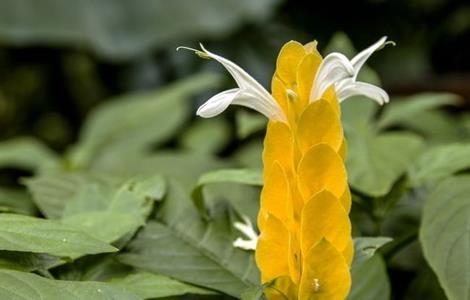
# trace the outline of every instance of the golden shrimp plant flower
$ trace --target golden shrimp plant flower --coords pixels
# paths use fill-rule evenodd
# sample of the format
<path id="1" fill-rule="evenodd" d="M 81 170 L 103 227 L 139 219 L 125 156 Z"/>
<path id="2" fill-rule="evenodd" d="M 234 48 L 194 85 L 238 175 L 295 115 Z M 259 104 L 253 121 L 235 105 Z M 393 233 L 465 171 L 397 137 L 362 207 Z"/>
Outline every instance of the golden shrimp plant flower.
<path id="1" fill-rule="evenodd" d="M 371 54 L 386 44 L 385 36 L 350 60 L 342 54 L 334 52 L 322 58 L 316 48 L 316 41 L 305 45 L 292 41 L 285 44 L 279 53 L 270 93 L 246 72 L 234 63 L 201 47 L 202 51 L 196 50 L 200 56 L 213 59 L 222 64 L 236 81 L 238 87 L 224 91 L 212 97 L 198 109 L 197 114 L 203 117 L 212 117 L 222 113 L 230 104 L 241 105 L 256 110 L 269 118 L 264 144 L 263 159 L 263 186 L 257 223 L 261 234 L 257 237 L 248 220 L 235 224 L 236 228 L 245 233 L 249 240 L 238 239 L 233 245 L 246 249 L 255 249 L 256 262 L 260 270 L 263 283 L 273 282 L 273 287 L 266 292 L 269 299 L 323 299 L 334 300 L 347 298 L 351 284 L 350 267 L 353 256 L 353 243 L 351 235 L 351 224 L 348 216 L 351 206 L 351 199 L 345 166 L 346 144 L 340 119 L 340 102 L 352 96 L 359 95 L 367 96 L 382 105 L 389 101 L 387 93 L 379 87 L 356 80 L 359 71 Z"/>

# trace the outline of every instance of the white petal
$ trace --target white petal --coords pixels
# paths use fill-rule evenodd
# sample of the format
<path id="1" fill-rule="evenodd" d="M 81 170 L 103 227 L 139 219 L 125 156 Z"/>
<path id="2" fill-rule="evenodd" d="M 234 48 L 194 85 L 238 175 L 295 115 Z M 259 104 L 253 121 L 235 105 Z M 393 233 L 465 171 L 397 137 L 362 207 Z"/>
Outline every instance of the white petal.
<path id="1" fill-rule="evenodd" d="M 240 248 L 246 250 L 256 250 L 256 246 L 257 242 L 256 240 L 244 240 L 240 238 L 239 238 L 233 242 L 233 246 L 237 248 Z"/>
<path id="2" fill-rule="evenodd" d="M 364 64 L 373 53 L 382 47 L 383 47 L 386 42 L 387 38 L 386 35 L 379 40 L 375 43 L 362 51 L 355 56 L 355 57 L 351 59 L 351 63 L 354 69 L 354 78 L 355 80 L 360 70 Z"/>
<path id="3" fill-rule="evenodd" d="M 344 55 L 340 53 L 335 52 L 326 56 L 323 60 L 316 74 L 314 86 L 312 88 L 310 96 L 310 101 L 318 100 L 329 87 L 339 81 L 354 75 L 354 70 L 352 65 L 348 59 Z"/>
<path id="4" fill-rule="evenodd" d="M 205 117 L 215 116 L 227 108 L 228 105 L 235 104 L 251 108 L 258 111 L 270 119 L 286 122 L 286 118 L 280 107 L 268 91 L 244 70 L 233 62 L 220 56 L 210 52 L 201 44 L 201 47 L 207 57 L 211 58 L 221 63 L 232 76 L 239 87 L 239 93 L 233 93 L 228 91 L 220 93 L 207 101 L 198 111 L 198 115 Z M 199 113 L 208 110 L 209 114 Z M 206 103 L 208 107 L 206 108 Z"/>
<path id="5" fill-rule="evenodd" d="M 348 98 L 353 96 L 362 95 L 367 97 L 377 102 L 381 105 L 389 102 L 389 97 L 387 93 L 381 88 L 374 85 L 362 82 L 352 82 L 348 85 L 342 87 L 344 88 L 337 90 L 337 96 L 341 102 Z"/>
<path id="6" fill-rule="evenodd" d="M 204 118 L 210 118 L 216 116 L 224 111 L 233 101 L 240 92 L 240 89 L 236 88 L 227 90 L 215 95 L 208 100 L 202 105 L 198 109 L 196 114 Z"/>
<path id="7" fill-rule="evenodd" d="M 257 240 L 258 239 L 258 235 L 254 229 L 252 224 L 248 217 L 244 216 L 243 215 L 243 219 L 244 223 L 239 222 L 235 222 L 233 226 L 247 237 L 253 240 Z"/>

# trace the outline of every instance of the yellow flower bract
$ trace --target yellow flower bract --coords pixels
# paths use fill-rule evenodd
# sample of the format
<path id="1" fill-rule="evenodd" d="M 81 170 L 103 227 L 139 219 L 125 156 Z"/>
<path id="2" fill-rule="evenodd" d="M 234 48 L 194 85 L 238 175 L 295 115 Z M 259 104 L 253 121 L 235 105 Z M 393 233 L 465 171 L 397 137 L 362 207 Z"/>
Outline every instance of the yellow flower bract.
<path id="1" fill-rule="evenodd" d="M 266 292 L 269 299 L 298 299 L 333 300 L 346 298 L 351 287 L 350 266 L 353 254 L 353 247 L 351 235 L 351 225 L 348 215 L 351 205 L 351 200 L 344 163 L 346 148 L 340 117 L 340 107 L 333 87 L 327 90 L 321 99 L 310 100 L 310 93 L 316 72 L 322 60 L 314 42 L 305 45 L 292 41 L 284 45 L 280 52 L 277 62 L 276 71 L 272 81 L 272 94 L 287 117 L 288 124 L 270 119 L 265 139 L 263 158 L 265 183 L 261 197 L 261 206 L 258 218 L 258 225 L 261 232 L 256 249 L 256 260 L 262 275 L 262 283 L 273 282 L 272 286 Z"/>

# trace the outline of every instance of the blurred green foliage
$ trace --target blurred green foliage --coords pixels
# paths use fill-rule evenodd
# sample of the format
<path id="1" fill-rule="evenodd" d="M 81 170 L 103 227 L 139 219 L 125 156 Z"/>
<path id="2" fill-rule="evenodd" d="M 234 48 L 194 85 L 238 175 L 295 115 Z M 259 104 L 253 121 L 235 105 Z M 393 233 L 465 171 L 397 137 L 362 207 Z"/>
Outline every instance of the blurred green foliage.
<path id="1" fill-rule="evenodd" d="M 354 203 L 352 213 L 356 248 L 351 299 L 464 299 L 469 289 L 468 241 L 468 175 L 470 163 L 470 116 L 466 100 L 470 94 L 465 83 L 470 67 L 465 57 L 470 29 L 470 9 L 465 1 L 346 1 L 340 9 L 336 2 L 318 4 L 318 10 L 307 10 L 301 1 L 208 1 L 53 1 L 9 0 L 0 2 L 0 150 L 0 211 L 14 214 L 0 214 L 0 298 L 7 299 L 19 291 L 28 300 L 38 295 L 48 299 L 98 299 L 105 296 L 117 299 L 175 297 L 186 294 L 183 299 L 259 299 L 259 276 L 252 253 L 231 247 L 239 234 L 231 224 L 246 215 L 255 223 L 259 194 L 262 142 L 266 121 L 252 112 L 234 107 L 228 114 L 209 120 L 194 118 L 195 107 L 215 91 L 234 84 L 228 77 L 215 74 L 216 64 L 201 61 L 190 53 L 175 53 L 176 45 L 195 46 L 199 41 L 241 65 L 268 87 L 281 44 L 293 38 L 305 42 L 318 38 L 323 53 L 339 50 L 350 56 L 356 53 L 353 44 L 359 48 L 387 33 L 398 45 L 381 52 L 361 74 L 362 80 L 382 84 L 392 95 L 391 103 L 381 109 L 366 99 L 351 99 L 341 105 L 349 149 L 347 165 Z"/>

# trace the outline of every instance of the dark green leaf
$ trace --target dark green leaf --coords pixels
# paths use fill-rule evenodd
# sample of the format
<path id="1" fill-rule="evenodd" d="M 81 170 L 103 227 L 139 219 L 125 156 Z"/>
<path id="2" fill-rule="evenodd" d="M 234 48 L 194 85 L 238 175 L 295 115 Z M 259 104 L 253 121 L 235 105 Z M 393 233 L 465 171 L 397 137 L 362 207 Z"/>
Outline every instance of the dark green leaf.
<path id="1" fill-rule="evenodd" d="M 418 186 L 427 182 L 434 181 L 445 178 L 459 171 L 470 168 L 470 144 L 449 144 L 447 145 L 437 146 L 428 150 L 411 163 L 408 169 L 408 174 L 411 187 L 412 186 Z"/>
<path id="2" fill-rule="evenodd" d="M 5 167 L 12 167 L 35 171 L 46 168 L 51 168 L 57 166 L 59 163 L 59 158 L 55 153 L 38 140 L 31 138 L 19 138 L 0 143 L 0 168 Z"/>
<path id="3" fill-rule="evenodd" d="M 0 269 L 12 269 L 16 270 L 30 272 L 28 271 L 46 270 L 57 265 L 61 263 L 61 260 L 57 257 L 46 254 L 38 253 L 25 252 L 7 251 L 0 251 Z"/>
<path id="4" fill-rule="evenodd" d="M 390 284 L 387 273 L 385 263 L 380 255 L 375 254 L 371 258 L 356 265 L 352 268 L 352 288 L 347 300 L 386 300 L 390 299 Z"/>
<path id="5" fill-rule="evenodd" d="M 17 251 L 40 253 L 45 253 L 58 256 L 75 257 L 86 254 L 92 254 L 117 251 L 117 249 L 75 228 L 56 221 L 11 214 L 0 214 L 0 250 Z"/>
<path id="6" fill-rule="evenodd" d="M 208 295 L 215 294 L 215 292 L 207 289 L 201 288 L 196 286 L 181 282 L 166 276 L 144 272 L 131 274 L 123 278 L 114 279 L 109 283 L 112 285 L 121 286 L 121 287 L 130 291 L 144 299 L 150 299 L 182 295 L 189 294 Z"/>
<path id="7" fill-rule="evenodd" d="M 470 176 L 460 176 L 447 179 L 439 184 L 429 196 L 424 207 L 420 232 L 420 239 L 423 249 L 424 255 L 429 264 L 436 274 L 443 288 L 450 300 L 468 299 L 470 296 L 470 282 L 467 277 L 470 272 L 470 196 Z"/>
<path id="8" fill-rule="evenodd" d="M 259 277 L 252 253 L 235 248 L 231 245 L 237 236 L 233 226 L 234 218 L 223 204 L 219 203 L 217 209 L 213 209 L 212 217 L 210 222 L 204 222 L 191 204 L 190 199 L 185 188 L 172 181 L 169 192 L 162 207 L 159 212 L 159 222 L 150 222 L 129 245 L 129 252 L 118 256 L 122 262 L 142 269 L 172 277 L 182 281 L 220 291 L 238 298 L 243 290 L 259 283 Z"/>
<path id="9" fill-rule="evenodd" d="M 203 73 L 172 84 L 156 91 L 144 92 L 122 96 L 109 102 L 105 103 L 92 112 L 88 118 L 81 132 L 79 142 L 71 153 L 71 160 L 79 167 L 86 166 L 95 161 L 102 160 L 115 162 L 123 157 L 150 151 L 152 146 L 163 142 L 172 137 L 175 133 L 188 118 L 190 109 L 189 100 L 194 94 L 205 90 L 218 84 L 219 77 L 208 73 Z"/>
<path id="10" fill-rule="evenodd" d="M 11 189 L 0 187 L 0 212 L 10 212 L 31 215 L 37 214 L 37 209 L 32 201 L 31 196 L 25 191 L 21 190 Z"/>
<path id="11" fill-rule="evenodd" d="M 388 133 L 375 136 L 365 133 L 362 135 L 358 133 L 354 133 L 354 135 L 350 135 L 348 141 L 349 151 L 348 158 L 346 163 L 348 171 L 349 182 L 353 188 L 365 194 L 376 197 L 382 196 L 388 193 L 397 179 L 405 173 L 406 169 L 419 153 L 423 146 L 422 139 L 415 135 L 408 133 Z"/>
<path id="12" fill-rule="evenodd" d="M 196 207 L 203 216 L 208 217 L 208 213 L 205 206 L 204 201 L 203 189 L 205 185 L 209 184 L 220 183 L 235 183 L 259 186 L 263 185 L 262 174 L 260 170 L 244 169 L 225 169 L 223 170 L 218 170 L 206 173 L 200 177 L 197 184 L 192 193 L 192 199 Z"/>
<path id="13" fill-rule="evenodd" d="M 134 294 L 118 286 L 100 282 L 81 282 L 54 280 L 44 278 L 34 274 L 27 273 L 9 270 L 0 270 L 0 299 L 19 300 L 35 300 L 39 299 L 56 300 L 72 300 L 93 299 L 136 300 L 141 298 Z"/>
<path id="14" fill-rule="evenodd" d="M 392 238 L 386 237 L 358 237 L 354 239 L 354 245 L 355 249 L 354 254 L 353 266 L 362 264 L 365 261 L 371 258 L 379 248 L 388 243 L 392 241 Z"/>
<path id="15" fill-rule="evenodd" d="M 384 111 L 379 120 L 378 127 L 383 128 L 395 125 L 403 125 L 407 120 L 411 120 L 424 111 L 431 110 L 446 105 L 454 105 L 461 99 L 458 95 L 447 93 L 422 93 L 406 97 L 392 99 L 392 101 L 384 107 Z"/>
<path id="16" fill-rule="evenodd" d="M 166 49 L 173 51 L 176 46 L 189 39 L 201 40 L 221 37 L 240 27 L 246 22 L 257 22 L 268 19 L 279 1 L 274 0 L 250 1 L 245 0 L 241 1 L 232 0 L 220 1 L 200 0 L 190 1 L 174 0 L 170 3 L 163 0 L 155 1 L 139 0 L 131 2 L 100 1 L 46 0 L 39 5 L 34 1 L 22 1 L 0 1 L 0 37 L 3 42 L 12 45 L 54 45 L 87 46 L 100 55 L 112 59 L 124 59 L 137 58 L 148 53 L 151 48 Z M 51 19 L 51 12 L 55 13 Z"/>

